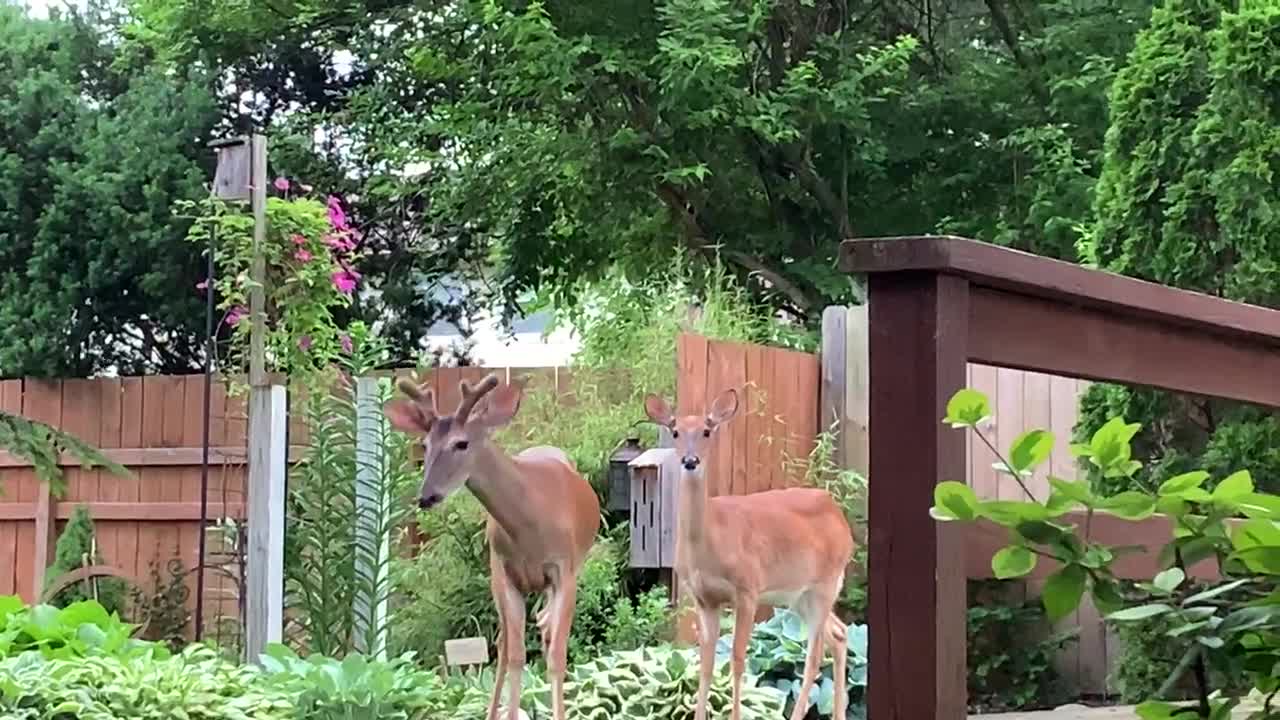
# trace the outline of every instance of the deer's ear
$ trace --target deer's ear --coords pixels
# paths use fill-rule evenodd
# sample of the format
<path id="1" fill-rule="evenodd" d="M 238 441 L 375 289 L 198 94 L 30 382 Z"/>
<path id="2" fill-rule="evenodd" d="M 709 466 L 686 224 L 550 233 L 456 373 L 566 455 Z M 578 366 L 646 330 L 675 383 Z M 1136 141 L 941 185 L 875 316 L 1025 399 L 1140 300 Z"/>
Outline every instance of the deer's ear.
<path id="1" fill-rule="evenodd" d="M 674 419 L 672 411 L 665 400 L 659 396 L 654 394 L 648 394 L 645 399 L 645 411 L 650 420 L 661 426 L 670 427 L 674 425 Z"/>
<path id="2" fill-rule="evenodd" d="M 719 425 L 726 422 L 736 415 L 739 407 L 738 392 L 731 388 L 724 391 L 716 398 L 708 415 L 709 422 L 714 425 Z"/>
<path id="3" fill-rule="evenodd" d="M 496 428 L 507 424 L 512 420 L 518 411 L 523 395 L 523 388 L 516 384 L 503 384 L 486 394 L 480 402 L 481 406 L 474 411 L 472 419 L 467 422 L 475 422 L 489 429 Z"/>
<path id="4" fill-rule="evenodd" d="M 384 407 L 384 413 L 393 427 L 404 432 L 424 434 L 430 432 L 431 424 L 420 405 L 414 401 L 402 399 L 396 399 L 386 403 Z"/>

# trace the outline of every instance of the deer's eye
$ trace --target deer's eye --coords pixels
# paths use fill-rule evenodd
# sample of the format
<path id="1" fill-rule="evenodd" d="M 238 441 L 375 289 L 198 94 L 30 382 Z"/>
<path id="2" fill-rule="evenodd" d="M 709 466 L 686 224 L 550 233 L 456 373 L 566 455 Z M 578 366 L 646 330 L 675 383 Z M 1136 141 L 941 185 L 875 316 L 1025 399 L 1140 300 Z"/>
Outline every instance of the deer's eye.
<path id="1" fill-rule="evenodd" d="M 711 434 L 711 430 L 708 428 L 709 429 L 704 429 L 703 433 L 704 437 L 709 438 Z"/>
<path id="2" fill-rule="evenodd" d="M 672 433 L 672 438 L 674 439 L 679 437 L 679 432 L 673 430 Z"/>
<path id="3" fill-rule="evenodd" d="M 469 446 L 469 442 L 465 440 L 460 440 L 455 442 L 453 446 L 454 450 L 461 451 L 467 450 Z"/>

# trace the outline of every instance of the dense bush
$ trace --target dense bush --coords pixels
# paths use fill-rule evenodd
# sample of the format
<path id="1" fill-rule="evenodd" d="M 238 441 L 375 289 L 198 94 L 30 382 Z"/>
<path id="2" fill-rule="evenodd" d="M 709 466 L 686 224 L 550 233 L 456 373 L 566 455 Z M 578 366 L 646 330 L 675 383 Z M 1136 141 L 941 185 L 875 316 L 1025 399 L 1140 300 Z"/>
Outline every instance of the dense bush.
<path id="1" fill-rule="evenodd" d="M 1038 599 L 1017 603 L 1012 601 L 1006 583 L 998 581 L 970 581 L 969 604 L 967 615 L 967 685 L 970 712 L 985 713 L 1056 706 L 1066 699 L 1053 663 L 1055 655 L 1074 639 L 1074 630 L 1054 632 Z"/>
<path id="2" fill-rule="evenodd" d="M 1258 490 L 1248 470 L 1233 472 L 1208 488 L 1211 474 L 1197 469 L 1171 477 L 1152 491 L 1130 490 L 1107 496 L 1094 491 L 1087 481 L 1072 482 L 1050 477 L 1051 496 L 1027 501 L 980 501 L 964 483 L 946 482 L 937 485 L 932 513 L 937 520 L 971 522 L 983 518 L 1008 529 L 1010 543 L 991 558 L 992 568 L 998 578 L 1018 578 L 1029 574 L 1043 557 L 1056 563 L 1042 590 L 1042 602 L 1051 621 L 1064 618 L 1077 608 L 1086 591 L 1112 622 L 1167 621 L 1172 627 L 1164 633 L 1182 646 L 1176 668 L 1166 685 L 1172 687 L 1184 673 L 1191 673 L 1195 713 L 1202 718 L 1228 718 L 1248 693 L 1261 700 L 1250 719 L 1276 718 L 1273 702 L 1280 693 L 1280 678 L 1274 670 L 1280 662 L 1280 497 Z M 1136 549 L 1103 544 L 1090 537 L 1087 519 L 1082 530 L 1063 516 L 1075 510 L 1088 518 L 1099 511 L 1132 521 L 1145 520 L 1158 512 L 1169 517 L 1172 526 L 1168 542 L 1157 551 L 1158 575 L 1128 591 L 1111 568 L 1119 554 Z M 1084 442 L 1073 445 L 1073 452 L 1096 468 L 1103 478 L 1133 477 L 1143 465 L 1133 457 L 1131 441 L 1141 426 L 1113 417 Z M 1019 436 L 999 465 L 1012 476 L 1025 478 L 1051 455 L 1055 441 L 1049 432 L 1036 428 Z M 978 432 L 991 413 L 987 399 L 981 393 L 966 388 L 948 402 L 946 424 Z M 1138 708 L 1143 720 L 1167 720 L 1185 712 L 1156 693 Z M 1215 562 L 1223 578 L 1205 587 L 1189 581 L 1188 568 L 1205 559 Z"/>

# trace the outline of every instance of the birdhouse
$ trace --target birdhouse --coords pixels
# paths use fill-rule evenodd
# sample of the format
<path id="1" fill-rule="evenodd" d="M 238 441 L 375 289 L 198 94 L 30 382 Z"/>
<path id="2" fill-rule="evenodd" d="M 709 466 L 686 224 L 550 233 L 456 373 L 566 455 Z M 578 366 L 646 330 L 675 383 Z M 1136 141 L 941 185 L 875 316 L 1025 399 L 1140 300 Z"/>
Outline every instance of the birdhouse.
<path id="1" fill-rule="evenodd" d="M 224 201 L 249 201 L 251 196 L 253 153 L 252 140 L 247 137 L 234 137 L 213 141 L 208 145 L 216 151 L 217 161 L 213 188 L 215 196 Z"/>
<path id="2" fill-rule="evenodd" d="M 644 449 L 641 444 L 639 437 L 633 436 L 627 437 L 624 441 L 610 456 L 608 466 L 608 487 L 607 510 L 611 512 L 626 512 L 631 509 L 630 496 L 630 462 L 643 453 Z"/>
<path id="3" fill-rule="evenodd" d="M 654 448 L 645 451 L 629 462 L 631 515 L 630 519 L 631 541 L 630 565 L 634 568 L 672 568 L 674 564 L 677 508 L 677 483 L 679 479 L 679 463 L 675 448 Z"/>

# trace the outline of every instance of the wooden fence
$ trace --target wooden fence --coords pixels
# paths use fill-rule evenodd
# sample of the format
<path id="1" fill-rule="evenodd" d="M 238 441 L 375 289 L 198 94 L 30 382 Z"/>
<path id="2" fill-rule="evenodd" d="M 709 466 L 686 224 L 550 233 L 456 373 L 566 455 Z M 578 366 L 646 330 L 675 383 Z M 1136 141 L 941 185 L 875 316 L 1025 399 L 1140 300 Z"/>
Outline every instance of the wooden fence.
<path id="1" fill-rule="evenodd" d="M 708 489 L 712 495 L 740 495 L 797 484 L 802 477 L 804 462 L 813 448 L 818 431 L 817 388 L 819 373 L 818 357 L 811 354 L 755 345 L 710 341 L 699 335 L 683 334 L 678 341 L 677 409 L 682 414 L 706 413 L 717 395 L 730 387 L 739 391 L 739 417 L 722 428 L 707 459 Z"/>
<path id="2" fill-rule="evenodd" d="M 68 489 L 63 496 L 54 498 L 27 462 L 0 451 L 0 595 L 15 594 L 30 602 L 39 598 L 56 539 L 77 505 L 86 505 L 95 523 L 97 547 L 104 563 L 119 569 L 151 592 L 153 567 L 168 582 L 171 562 L 179 559 L 187 574 L 181 578 L 188 592 L 187 609 L 194 608 L 200 522 L 204 376 L 194 375 L 63 380 L 0 380 L 0 411 L 19 414 L 75 434 L 130 470 L 131 477 L 120 477 L 101 469 L 84 470 L 71 456 L 60 459 Z M 247 420 L 245 398 L 232 395 L 221 379 L 212 386 L 208 518 L 245 519 Z M 459 399 L 458 382 L 463 379 L 474 381 L 493 371 L 505 380 L 536 381 L 539 388 L 552 388 L 564 401 L 572 402 L 570 373 L 562 368 L 470 368 L 435 369 L 424 380 L 435 388 L 441 409 L 452 409 Z M 235 537 L 210 530 L 206 552 L 206 628 L 219 617 L 239 616 L 239 569 L 225 565 L 237 554 Z M 301 395 L 292 396 L 289 423 L 290 460 L 296 459 L 308 440 L 308 428 L 299 406 Z"/>

